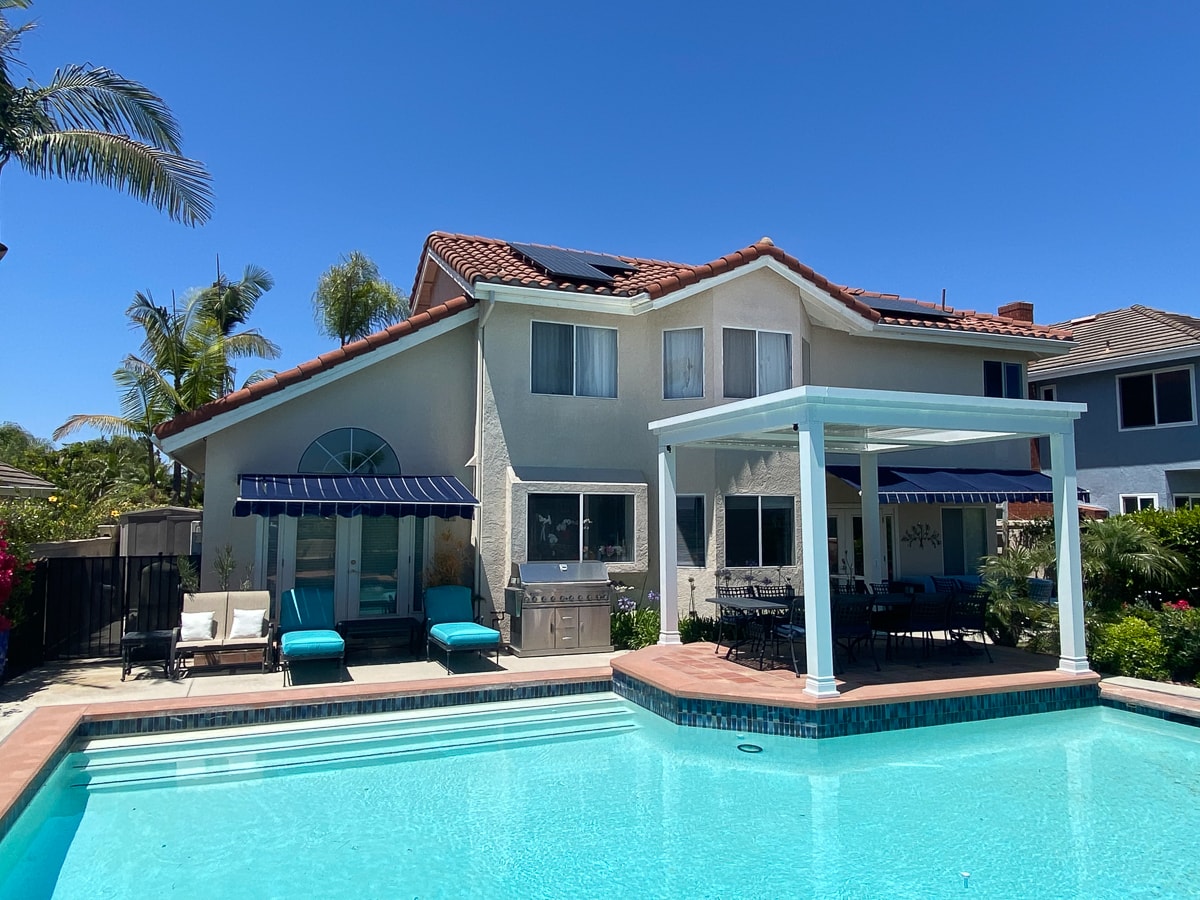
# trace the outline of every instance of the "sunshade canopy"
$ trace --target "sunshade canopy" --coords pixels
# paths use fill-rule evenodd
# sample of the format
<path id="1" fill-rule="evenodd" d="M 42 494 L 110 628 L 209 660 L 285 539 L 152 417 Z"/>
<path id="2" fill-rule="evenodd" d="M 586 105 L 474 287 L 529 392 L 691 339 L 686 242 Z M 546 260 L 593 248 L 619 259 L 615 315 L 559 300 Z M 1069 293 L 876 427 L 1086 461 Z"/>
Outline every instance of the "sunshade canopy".
<path id="1" fill-rule="evenodd" d="M 878 469 L 879 489 L 879 502 L 884 504 L 905 503 L 984 503 L 1052 501 L 1052 479 L 1045 473 L 1027 470 L 960 468 L 901 467 L 880 465 Z M 860 467 L 851 465 L 827 465 L 827 472 L 861 492 Z M 1079 490 L 1079 500 L 1089 500 L 1087 492 Z"/>
<path id="2" fill-rule="evenodd" d="M 323 516 L 370 516 L 471 518 L 478 501 L 456 478 L 449 476 L 295 475 L 260 475 L 240 475 L 240 490 L 234 509 L 235 516 L 244 517 L 252 515 Z"/>

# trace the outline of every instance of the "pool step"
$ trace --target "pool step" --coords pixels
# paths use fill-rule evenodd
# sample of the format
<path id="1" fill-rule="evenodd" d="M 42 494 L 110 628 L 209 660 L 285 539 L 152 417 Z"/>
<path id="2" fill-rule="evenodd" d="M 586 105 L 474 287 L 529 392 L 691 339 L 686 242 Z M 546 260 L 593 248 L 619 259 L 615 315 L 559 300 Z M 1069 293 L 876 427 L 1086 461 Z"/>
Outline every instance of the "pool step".
<path id="1" fill-rule="evenodd" d="M 202 736 L 160 735 L 90 741 L 70 757 L 73 785 L 95 789 L 178 780 L 219 779 L 299 767 L 354 763 L 403 756 L 456 753 L 593 737 L 637 728 L 634 711 L 626 702 L 608 693 L 580 699 L 471 705 L 383 715 L 351 717 L 227 730 Z"/>

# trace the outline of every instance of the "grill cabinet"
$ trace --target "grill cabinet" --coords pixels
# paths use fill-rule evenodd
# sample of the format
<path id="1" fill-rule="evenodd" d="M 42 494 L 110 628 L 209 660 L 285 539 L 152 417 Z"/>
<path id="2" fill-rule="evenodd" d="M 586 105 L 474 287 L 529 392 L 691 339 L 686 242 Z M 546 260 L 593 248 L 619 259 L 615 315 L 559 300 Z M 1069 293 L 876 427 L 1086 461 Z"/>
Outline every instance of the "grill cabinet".
<path id="1" fill-rule="evenodd" d="M 519 565 L 516 583 L 505 589 L 505 611 L 512 619 L 510 647 L 516 656 L 542 656 L 611 651 L 611 592 L 605 563 L 596 561 L 562 563 L 552 562 L 532 562 Z"/>

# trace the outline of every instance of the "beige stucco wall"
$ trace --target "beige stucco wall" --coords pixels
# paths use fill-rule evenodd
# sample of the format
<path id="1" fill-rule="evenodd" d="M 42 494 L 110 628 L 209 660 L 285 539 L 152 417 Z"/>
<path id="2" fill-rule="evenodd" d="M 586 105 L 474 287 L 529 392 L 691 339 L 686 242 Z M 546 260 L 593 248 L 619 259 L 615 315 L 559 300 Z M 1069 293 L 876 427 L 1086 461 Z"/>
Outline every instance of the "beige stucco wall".
<path id="1" fill-rule="evenodd" d="M 228 541 L 248 560 L 254 548 L 254 519 L 233 520 L 231 514 L 239 473 L 293 471 L 310 441 L 333 428 L 353 426 L 375 431 L 395 448 L 405 474 L 457 474 L 482 502 L 471 536 L 479 552 L 479 592 L 499 609 L 514 563 L 524 560 L 526 493 L 513 476 L 513 468 L 540 467 L 637 470 L 645 483 L 636 489 L 636 558 L 613 572 L 640 592 L 658 588 L 657 493 L 657 444 L 646 423 L 723 403 L 721 377 L 722 328 L 735 326 L 791 333 L 793 384 L 799 385 L 807 368 L 815 385 L 982 395 L 982 359 L 1024 361 L 1019 353 L 975 350 L 957 345 L 853 337 L 814 323 L 794 285 L 772 271 L 754 271 L 660 309 L 633 316 L 480 299 L 479 319 L 223 430 L 207 442 L 204 585 L 211 585 L 213 554 Z M 715 593 L 714 573 L 723 562 L 724 497 L 731 494 L 798 495 L 796 455 L 682 449 L 678 458 L 678 492 L 703 495 L 708 540 L 706 569 L 680 569 L 678 591 L 681 610 L 712 614 L 702 601 Z M 531 320 L 618 329 L 617 399 L 535 395 L 530 390 Z M 705 341 L 703 398 L 684 400 L 662 399 L 662 336 L 664 329 L 702 327 Z M 1013 442 L 954 451 L 959 464 L 1028 467 L 1028 444 Z M 834 479 L 828 481 L 829 504 L 857 505 L 858 494 Z M 897 532 L 903 531 L 913 516 L 939 515 L 938 508 L 898 507 Z M 437 277 L 430 296 L 445 299 L 462 291 L 444 272 Z M 801 580 L 798 565 L 785 572 L 764 569 L 753 576 Z M 905 456 L 911 464 L 929 465 L 952 461 L 930 453 Z M 940 571 L 940 557 L 914 558 L 915 569 Z M 477 340 L 483 344 L 482 385 L 476 383 Z M 481 387 L 481 419 L 476 434 L 476 396 Z M 797 505 L 795 560 L 801 559 Z M 595 485 L 561 485 L 560 489 L 586 491 Z M 887 456 L 884 463 L 901 464 L 901 456 Z M 466 466 L 478 449 L 477 467 Z M 801 358 L 807 341 L 812 358 Z M 829 461 L 857 463 L 852 456 Z"/>
<path id="2" fill-rule="evenodd" d="M 300 459 L 311 442 L 330 430 L 347 427 L 366 428 L 386 440 L 397 454 L 403 475 L 454 475 L 471 487 L 474 473 L 465 465 L 471 456 L 475 397 L 473 325 L 468 321 L 464 326 L 297 397 L 230 426 L 208 439 L 206 453 L 202 589 L 214 589 L 215 577 L 212 566 L 217 551 L 229 542 L 239 562 L 239 573 L 254 557 L 257 517 L 236 518 L 232 515 L 240 474 L 297 472 Z"/>

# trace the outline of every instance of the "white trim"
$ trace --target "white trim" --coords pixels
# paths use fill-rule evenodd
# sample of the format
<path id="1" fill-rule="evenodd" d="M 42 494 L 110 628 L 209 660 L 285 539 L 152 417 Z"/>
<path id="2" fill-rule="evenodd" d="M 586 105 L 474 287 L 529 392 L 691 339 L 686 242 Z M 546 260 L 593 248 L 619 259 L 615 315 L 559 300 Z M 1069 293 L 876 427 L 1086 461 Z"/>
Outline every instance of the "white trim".
<path id="1" fill-rule="evenodd" d="M 1029 382 L 1030 386 L 1033 386 L 1038 395 L 1036 399 L 1046 402 L 1055 402 L 1057 399 L 1057 383 L 1036 384 Z M 1047 398 L 1043 395 L 1047 392 L 1051 392 L 1052 396 Z"/>
<path id="2" fill-rule="evenodd" d="M 1007 399 L 1024 399 L 1028 394 L 1028 387 L 1025 375 L 1025 368 L 1022 363 L 1002 360 L 986 359 L 983 361 L 983 378 L 982 395 Z M 1001 393 L 997 395 L 987 395 L 987 367 L 990 362 L 1001 366 Z M 1007 395 L 1009 366 L 1017 368 L 1019 375 L 1018 393 L 1014 398 Z"/>
<path id="3" fill-rule="evenodd" d="M 629 316 L 638 315 L 639 311 L 633 309 L 632 302 L 634 298 L 578 292 L 573 292 L 519 285 L 498 284 L 480 280 L 475 286 L 479 290 L 486 290 L 491 292 L 495 301 L 568 311 L 574 314 L 589 312 Z"/>
<path id="4" fill-rule="evenodd" d="M 434 250 L 429 250 L 427 254 L 427 258 L 432 259 L 463 291 L 467 296 L 474 297 L 474 293 L 473 286 L 459 275 L 455 269 L 451 266 L 438 254 Z M 424 281 L 424 266 L 422 266 L 422 278 L 420 283 L 423 285 Z"/>
<path id="5" fill-rule="evenodd" d="M 1156 493 L 1142 492 L 1144 493 L 1125 493 L 1119 494 L 1119 498 L 1120 514 L 1126 514 L 1125 503 L 1126 499 L 1137 500 L 1137 508 L 1127 512 L 1135 512 L 1145 509 L 1159 509 L 1159 495 Z M 1141 501 L 1147 499 L 1151 500 L 1153 505 L 1149 507 L 1142 506 Z"/>
<path id="6" fill-rule="evenodd" d="M 1194 366 L 1190 364 L 1182 366 L 1168 367 L 1115 374 L 1114 379 L 1116 394 L 1116 407 L 1119 432 L 1141 432 L 1169 428 L 1193 426 L 1197 424 L 1196 409 L 1195 375 Z M 1191 420 L 1165 423 L 1158 423 L 1157 390 L 1156 375 L 1187 370 L 1189 378 L 1189 398 L 1191 406 Z M 1152 403 L 1155 423 L 1151 425 L 1139 426 L 1125 426 L 1123 419 L 1123 409 L 1121 399 L 1121 382 L 1128 379 L 1146 376 L 1151 376 L 1153 399 Z"/>
<path id="7" fill-rule="evenodd" d="M 1192 492 L 1181 492 L 1171 494 L 1173 509 L 1200 507 L 1200 493 Z M 1186 506 L 1180 507 L 1179 502 L 1180 499 L 1186 499 Z"/>
<path id="8" fill-rule="evenodd" d="M 1045 380 L 1078 375 L 1108 372 L 1123 369 L 1135 369 L 1141 366 L 1175 362 L 1200 356 L 1200 344 L 1195 344 L 1189 347 L 1115 358 L 1106 358 L 1102 360 L 1073 365 L 1055 366 L 1040 372 L 1033 367 L 1037 364 L 1031 362 L 1030 380 Z"/>
<path id="9" fill-rule="evenodd" d="M 735 400 L 752 399 L 775 391 L 762 392 L 759 380 L 760 335 L 764 333 L 778 335 L 785 335 L 788 339 L 789 379 L 790 383 L 786 390 L 795 387 L 795 375 L 792 364 L 792 358 L 794 354 L 794 333 L 789 331 L 720 325 L 722 342 L 720 360 L 721 399 Z M 754 332 L 755 338 L 754 379 L 755 394 L 750 398 L 736 398 L 726 395 L 724 378 L 725 370 L 724 333 L 729 330 Z"/>
<path id="10" fill-rule="evenodd" d="M 764 568 L 795 567 L 798 556 L 797 551 L 798 536 L 796 506 L 796 496 L 788 494 L 757 493 L 739 493 L 722 494 L 722 508 L 725 544 L 721 549 L 721 564 L 718 568 L 729 569 L 755 569 Z M 752 497 L 756 499 L 757 562 L 749 565 L 729 564 L 727 557 L 729 533 L 728 520 L 728 499 L 732 497 Z M 790 562 L 780 563 L 767 563 L 763 561 L 763 510 L 762 501 L 764 497 L 786 499 L 791 502 L 792 532 Z"/>
<path id="11" fill-rule="evenodd" d="M 377 362 L 391 358 L 404 351 L 438 337 L 466 324 L 475 322 L 479 314 L 476 305 L 421 328 L 393 342 L 371 350 L 316 374 L 309 378 L 250 401 L 236 408 L 162 439 L 155 438 L 154 442 L 164 453 L 171 455 L 228 428 L 340 379 L 356 373 Z"/>

